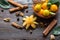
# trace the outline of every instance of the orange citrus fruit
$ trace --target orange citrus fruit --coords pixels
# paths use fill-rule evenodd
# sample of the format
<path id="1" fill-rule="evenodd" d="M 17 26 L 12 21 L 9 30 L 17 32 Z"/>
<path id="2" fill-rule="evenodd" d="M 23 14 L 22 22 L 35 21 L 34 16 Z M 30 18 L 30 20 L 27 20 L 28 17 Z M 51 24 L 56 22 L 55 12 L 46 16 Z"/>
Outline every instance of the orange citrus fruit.
<path id="1" fill-rule="evenodd" d="M 47 8 L 47 3 L 43 3 L 41 7 L 43 8 L 41 9 L 47 9 L 48 7 Z"/>
<path id="2" fill-rule="evenodd" d="M 44 11 L 42 8 L 39 12 L 39 14 L 43 14 L 43 10 Z"/>
<path id="3" fill-rule="evenodd" d="M 41 8 L 41 4 L 36 4 L 34 8 L 35 11 L 40 11 Z"/>
<path id="4" fill-rule="evenodd" d="M 43 15 L 44 16 L 49 16 L 50 14 L 49 10 L 44 10 Z"/>
<path id="5" fill-rule="evenodd" d="M 54 12 L 56 12 L 58 9 L 57 5 L 53 4 L 52 6 L 51 4 L 50 10 Z"/>

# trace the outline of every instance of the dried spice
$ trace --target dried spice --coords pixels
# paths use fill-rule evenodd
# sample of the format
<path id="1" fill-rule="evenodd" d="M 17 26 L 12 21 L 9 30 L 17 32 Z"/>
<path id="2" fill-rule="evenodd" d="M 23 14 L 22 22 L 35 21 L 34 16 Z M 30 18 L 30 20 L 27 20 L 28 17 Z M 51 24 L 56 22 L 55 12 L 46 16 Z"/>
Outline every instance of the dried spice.
<path id="1" fill-rule="evenodd" d="M 6 22 L 10 22 L 10 19 L 12 18 L 4 18 L 3 20 Z"/>
<path id="2" fill-rule="evenodd" d="M 50 40 L 55 40 L 55 36 L 54 35 L 50 35 Z"/>
<path id="3" fill-rule="evenodd" d="M 22 12 L 20 12 L 20 16 L 22 16 L 23 18 L 24 14 L 23 12 Z"/>
<path id="4" fill-rule="evenodd" d="M 28 10 L 26 10 L 26 13 L 28 13 Z"/>
<path id="5" fill-rule="evenodd" d="M 40 23 L 40 27 L 44 27 L 47 26 L 47 23 L 41 22 Z"/>
<path id="6" fill-rule="evenodd" d="M 40 26 L 43 27 L 46 25 L 42 22 L 40 22 Z"/>
<path id="7" fill-rule="evenodd" d="M 1 10 L 1 12 L 4 12 L 4 10 Z"/>
<path id="8" fill-rule="evenodd" d="M 19 16 L 19 12 L 16 12 L 16 16 L 18 17 Z"/>
<path id="9" fill-rule="evenodd" d="M 51 30 L 57 23 L 57 21 L 58 20 L 54 19 L 53 20 L 43 32 L 43 35 L 46 36 Z"/>
<path id="10" fill-rule="evenodd" d="M 17 10 L 20 10 L 28 8 L 28 5 L 23 5 L 19 3 L 15 2 L 12 0 L 8 0 L 8 2 L 18 7 L 10 9 L 8 10 L 11 12 L 13 12 Z"/>
<path id="11" fill-rule="evenodd" d="M 30 30 L 30 34 L 32 34 L 32 30 Z"/>
<path id="12" fill-rule="evenodd" d="M 12 12 L 20 10 L 20 7 L 15 7 L 17 8 L 12 8 L 8 10 L 11 12 Z"/>
<path id="13" fill-rule="evenodd" d="M 11 25 L 17 28 L 24 28 L 22 26 L 15 22 L 12 22 Z"/>
<path id="14" fill-rule="evenodd" d="M 21 19 L 17 18 L 17 22 L 18 21 Z"/>

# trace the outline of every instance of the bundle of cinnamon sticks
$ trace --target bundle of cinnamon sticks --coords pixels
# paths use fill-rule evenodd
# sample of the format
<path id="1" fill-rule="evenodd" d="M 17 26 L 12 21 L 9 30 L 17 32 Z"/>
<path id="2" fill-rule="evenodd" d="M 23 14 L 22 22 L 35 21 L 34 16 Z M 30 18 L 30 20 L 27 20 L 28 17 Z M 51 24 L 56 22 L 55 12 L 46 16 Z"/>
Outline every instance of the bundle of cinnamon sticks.
<path id="1" fill-rule="evenodd" d="M 14 12 L 15 11 L 24 9 L 28 8 L 28 7 L 27 3 L 26 5 L 23 5 L 19 3 L 13 1 L 13 0 L 9 0 L 7 1 L 13 5 L 17 6 L 18 7 L 9 9 L 10 12 Z"/>

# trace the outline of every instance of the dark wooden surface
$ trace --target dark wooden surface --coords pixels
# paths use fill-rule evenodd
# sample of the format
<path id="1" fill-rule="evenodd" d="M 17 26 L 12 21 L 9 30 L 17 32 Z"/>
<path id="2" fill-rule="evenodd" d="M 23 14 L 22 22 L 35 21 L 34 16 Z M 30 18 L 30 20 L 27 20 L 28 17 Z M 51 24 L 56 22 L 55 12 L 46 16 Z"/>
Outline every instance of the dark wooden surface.
<path id="1" fill-rule="evenodd" d="M 4 10 L 4 9 L 0 8 L 0 40 L 50 40 L 50 36 L 52 34 L 52 31 L 46 37 L 43 37 L 43 34 L 42 34 L 43 31 L 46 27 L 43 27 L 41 29 L 40 24 L 37 25 L 37 28 L 31 31 L 33 31 L 32 34 L 30 34 L 30 30 L 27 31 L 25 29 L 18 29 L 12 26 L 11 26 L 11 22 L 17 22 L 17 19 L 18 17 L 15 16 L 15 13 L 10 14 L 9 10 Z M 29 4 L 29 8 L 24 11 L 24 17 L 28 15 L 29 16 L 29 15 L 32 15 L 32 14 L 36 16 L 33 11 Z M 52 19 L 48 19 L 49 20 L 41 19 L 41 18 L 37 17 L 38 18 L 37 21 L 39 23 L 41 21 L 49 24 L 50 23 L 50 20 L 52 21 Z M 60 12 L 58 11 L 57 16 L 55 17 L 58 21 L 57 25 L 55 27 L 57 26 L 60 25 Z M 3 19 L 9 17 L 11 18 L 11 21 L 10 22 L 4 22 Z M 21 26 L 23 22 L 22 20 L 23 17 L 19 17 L 20 18 L 20 21 L 18 22 Z M 60 36 L 56 36 L 56 40 L 60 40 Z M 26 10 L 28 10 L 28 13 L 26 13 Z M 11 7 L 12 8 L 12 6 Z M 3 10 L 3 12 L 2 11 Z M 59 9 L 60 10 L 60 9 Z M 20 12 L 20 11 L 19 11 Z"/>

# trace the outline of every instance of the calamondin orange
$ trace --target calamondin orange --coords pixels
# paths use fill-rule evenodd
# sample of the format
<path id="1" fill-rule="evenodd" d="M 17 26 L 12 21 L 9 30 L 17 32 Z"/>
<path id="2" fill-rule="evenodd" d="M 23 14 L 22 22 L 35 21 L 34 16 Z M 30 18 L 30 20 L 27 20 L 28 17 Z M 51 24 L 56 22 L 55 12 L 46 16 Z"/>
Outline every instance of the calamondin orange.
<path id="1" fill-rule="evenodd" d="M 58 9 L 57 5 L 53 4 L 52 6 L 51 4 L 50 10 L 54 12 L 56 12 Z"/>
<path id="2" fill-rule="evenodd" d="M 34 8 L 35 11 L 40 11 L 41 8 L 41 4 L 36 4 Z"/>
<path id="3" fill-rule="evenodd" d="M 50 14 L 49 10 L 44 10 L 43 15 L 44 16 L 49 16 Z"/>

